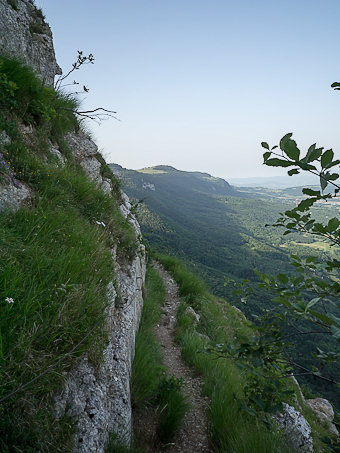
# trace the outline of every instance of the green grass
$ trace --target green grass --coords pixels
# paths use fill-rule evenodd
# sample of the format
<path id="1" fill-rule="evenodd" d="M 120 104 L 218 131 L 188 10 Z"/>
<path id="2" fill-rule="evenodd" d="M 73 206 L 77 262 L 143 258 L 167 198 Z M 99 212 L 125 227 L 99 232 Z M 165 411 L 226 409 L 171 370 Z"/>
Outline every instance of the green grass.
<path id="1" fill-rule="evenodd" d="M 76 363 L 78 357 L 86 351 L 93 364 L 99 363 L 107 339 L 104 324 L 108 282 L 116 280 L 111 248 L 117 244 L 117 257 L 122 263 L 135 258 L 138 246 L 133 228 L 120 212 L 117 198 L 104 194 L 85 174 L 81 168 L 73 159 L 62 138 L 63 134 L 77 125 L 74 114 L 64 108 L 76 106 L 72 100 L 44 87 L 31 70 L 21 62 L 0 57 L 0 131 L 4 130 L 11 138 L 10 145 L 0 145 L 0 152 L 10 168 L 3 168 L 2 178 L 29 185 L 33 194 L 30 209 L 23 207 L 16 212 L 2 212 L 0 216 L 0 448 L 3 453 L 12 451 L 25 452 L 35 451 L 67 452 L 72 450 L 73 423 L 67 417 L 55 422 L 53 397 L 63 386 L 66 372 Z M 49 153 L 49 139 L 57 137 L 69 161 L 62 167 L 57 165 L 54 156 Z M 21 135 L 23 122 L 34 126 L 31 134 Z"/>
<path id="2" fill-rule="evenodd" d="M 160 259 L 165 268 L 170 271 L 179 285 L 179 292 L 180 296 L 185 298 L 188 303 L 193 305 L 197 304 L 197 309 L 200 304 L 200 298 L 208 296 L 208 292 L 202 280 L 192 273 L 179 260 L 169 256 L 163 255 L 160 257 Z"/>
<path id="3" fill-rule="evenodd" d="M 189 407 L 188 401 L 184 396 L 182 392 L 182 381 L 173 377 L 164 376 L 159 384 L 158 397 L 160 415 L 159 428 L 159 436 L 162 442 L 166 442 L 170 441 L 178 430 Z"/>
<path id="4" fill-rule="evenodd" d="M 135 359 L 133 365 L 131 383 L 133 406 L 141 410 L 145 407 L 153 406 L 156 415 L 158 419 L 158 434 L 160 442 L 166 442 L 172 439 L 179 427 L 188 407 L 187 401 L 182 392 L 181 383 L 178 379 L 168 375 L 164 366 L 160 346 L 155 335 L 155 328 L 161 317 L 161 309 L 165 296 L 165 288 L 161 278 L 155 269 L 149 266 L 146 279 L 146 295 L 141 323 L 136 339 Z M 137 433 L 138 438 L 144 433 Z"/>
<path id="5" fill-rule="evenodd" d="M 54 140 L 62 137 L 65 133 L 78 127 L 78 123 L 73 112 L 77 108 L 79 103 L 75 97 L 69 94 L 56 91 L 51 88 L 44 86 L 42 82 L 36 75 L 32 69 L 20 60 L 6 57 L 0 55 L 0 107 L 7 110 L 7 115 L 14 114 L 26 123 L 42 126 L 46 129 L 46 133 Z"/>
<path id="6" fill-rule="evenodd" d="M 204 392 L 211 400 L 209 411 L 209 422 L 210 440 L 215 450 L 219 452 L 248 453 L 281 453 L 289 451 L 279 432 L 268 432 L 256 417 L 248 415 L 239 407 L 244 397 L 243 389 L 247 379 L 246 374 L 236 367 L 230 359 L 217 357 L 208 351 L 208 346 L 218 343 L 226 343 L 237 340 L 241 341 L 248 337 L 252 331 L 245 317 L 224 301 L 209 295 L 202 285 L 198 284 L 196 277 L 192 275 L 180 261 L 173 257 L 158 256 L 163 265 L 171 272 L 178 283 L 183 296 L 182 302 L 178 314 L 177 339 L 181 346 L 183 359 L 204 377 Z M 200 323 L 196 326 L 192 318 L 185 313 L 189 301 L 201 316 Z M 203 334 L 209 337 L 210 341 L 203 337 L 198 334 Z M 189 294 L 189 288 L 193 288 L 193 293 Z"/>
<path id="7" fill-rule="evenodd" d="M 120 441 L 118 436 L 114 433 L 112 433 L 109 440 L 107 447 L 106 445 L 105 453 L 147 453 L 143 449 L 136 447 L 133 444 L 131 447 L 127 447 L 125 444 Z"/>

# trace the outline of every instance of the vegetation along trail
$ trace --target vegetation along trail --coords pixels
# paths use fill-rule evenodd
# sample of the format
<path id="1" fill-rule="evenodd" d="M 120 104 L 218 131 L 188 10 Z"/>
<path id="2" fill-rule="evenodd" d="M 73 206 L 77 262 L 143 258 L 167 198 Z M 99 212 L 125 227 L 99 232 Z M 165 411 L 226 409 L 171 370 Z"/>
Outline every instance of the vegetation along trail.
<path id="1" fill-rule="evenodd" d="M 171 374 L 178 378 L 183 379 L 183 389 L 189 399 L 190 407 L 186 414 L 182 425 L 173 442 L 167 445 L 166 453 L 192 452 L 198 453 L 203 452 L 213 452 L 209 445 L 207 430 L 207 407 L 210 400 L 206 397 L 202 396 L 201 389 L 203 381 L 200 377 L 196 376 L 189 366 L 184 363 L 181 357 L 180 347 L 175 342 L 175 330 L 177 309 L 180 303 L 177 285 L 169 274 L 159 262 L 153 262 L 154 266 L 157 270 L 165 283 L 167 293 L 159 327 L 157 330 L 157 336 L 162 348 L 165 364 L 168 368 Z"/>

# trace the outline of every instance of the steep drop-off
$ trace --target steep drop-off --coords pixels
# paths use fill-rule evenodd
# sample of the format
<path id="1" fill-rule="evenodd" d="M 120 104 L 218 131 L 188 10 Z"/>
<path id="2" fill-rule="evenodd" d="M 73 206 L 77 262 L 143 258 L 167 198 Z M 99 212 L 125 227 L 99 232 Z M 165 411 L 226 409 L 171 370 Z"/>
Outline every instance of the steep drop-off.
<path id="1" fill-rule="evenodd" d="M 142 293 L 145 274 L 145 250 L 140 241 L 140 230 L 127 196 L 120 190 L 118 182 L 106 165 L 96 145 L 82 129 L 75 115 L 77 101 L 72 96 L 56 92 L 52 88 L 55 75 L 60 73 L 54 54 L 52 34 L 41 12 L 32 1 L 14 0 L 0 0 L 0 209 L 1 248 L 0 395 L 0 451 L 103 452 L 112 431 L 129 444 L 132 435 L 130 391 L 129 383 L 134 352 L 134 343 L 143 304 Z"/>

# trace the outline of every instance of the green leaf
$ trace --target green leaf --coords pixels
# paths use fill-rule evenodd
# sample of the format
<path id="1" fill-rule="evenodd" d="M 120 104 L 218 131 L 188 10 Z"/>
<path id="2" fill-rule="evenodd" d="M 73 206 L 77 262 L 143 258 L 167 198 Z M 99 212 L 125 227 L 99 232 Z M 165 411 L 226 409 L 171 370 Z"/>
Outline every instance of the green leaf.
<path id="1" fill-rule="evenodd" d="M 321 157 L 321 164 L 322 168 L 327 168 L 327 167 L 332 161 L 334 156 L 334 152 L 330 149 L 324 152 Z"/>
<path id="2" fill-rule="evenodd" d="M 334 166 L 339 164 L 340 162 L 340 160 L 337 160 L 333 161 L 329 164 L 327 165 L 327 169 L 328 169 Z"/>
<path id="3" fill-rule="evenodd" d="M 272 158 L 265 161 L 265 165 L 277 167 L 288 167 L 293 165 L 295 165 L 287 160 L 285 160 L 276 158 Z"/>
<path id="4" fill-rule="evenodd" d="M 285 284 L 287 284 L 289 280 L 288 276 L 286 274 L 282 274 L 280 272 L 277 276 L 277 280 L 278 279 L 280 283 Z"/>
<path id="5" fill-rule="evenodd" d="M 267 161 L 271 154 L 271 152 L 266 152 L 263 154 L 264 162 L 266 162 Z"/>
<path id="6" fill-rule="evenodd" d="M 301 258 L 297 255 L 293 254 L 291 254 L 291 258 L 299 262 L 301 262 Z"/>
<path id="7" fill-rule="evenodd" d="M 330 317 L 322 313 L 320 313 L 314 310 L 310 310 L 310 314 L 312 314 L 315 318 L 319 319 L 329 326 L 331 326 L 333 323 Z"/>
<path id="8" fill-rule="evenodd" d="M 297 165 L 302 169 L 306 171 L 311 170 L 316 170 L 316 167 L 308 163 L 301 161 L 297 162 L 296 165 Z"/>
<path id="9" fill-rule="evenodd" d="M 288 171 L 288 175 L 291 176 L 295 174 L 299 174 L 299 170 L 295 169 L 292 169 Z"/>
<path id="10" fill-rule="evenodd" d="M 308 188 L 303 188 L 302 190 L 303 194 L 311 196 L 320 197 L 321 195 L 320 191 L 316 191 Z"/>
<path id="11" fill-rule="evenodd" d="M 335 218 L 330 219 L 327 226 L 327 230 L 328 232 L 332 232 L 336 230 L 339 226 L 340 224 L 340 220 L 338 218 L 334 217 Z"/>
<path id="12" fill-rule="evenodd" d="M 333 173 L 329 175 L 328 180 L 330 181 L 334 181 L 338 179 L 339 178 L 339 174 L 335 173 Z"/>
<path id="13" fill-rule="evenodd" d="M 332 335 L 338 340 L 340 340 L 340 328 L 334 327 L 336 326 L 331 326 Z"/>
<path id="14" fill-rule="evenodd" d="M 308 256 L 306 259 L 306 263 L 315 263 L 317 262 L 317 258 L 313 256 Z"/>
<path id="15" fill-rule="evenodd" d="M 314 226 L 314 230 L 320 233 L 324 233 L 326 232 L 326 228 L 323 224 L 319 223 L 315 223 Z"/>
<path id="16" fill-rule="evenodd" d="M 333 320 L 333 324 L 334 322 L 336 326 L 340 327 L 340 318 L 337 317 L 333 314 L 329 314 L 329 317 Z"/>
<path id="17" fill-rule="evenodd" d="M 298 204 L 297 209 L 300 211 L 305 211 L 309 210 L 309 208 L 318 200 L 315 198 L 308 198 L 303 200 Z"/>
<path id="18" fill-rule="evenodd" d="M 311 145 L 307 152 L 306 156 L 305 156 L 304 160 L 308 163 L 312 162 L 316 160 L 321 156 L 323 148 L 315 148 L 316 146 L 316 144 L 312 144 L 314 145 Z"/>
<path id="19" fill-rule="evenodd" d="M 326 180 L 324 173 L 320 174 L 320 184 L 322 191 L 324 191 L 328 184 L 327 178 Z"/>
<path id="20" fill-rule="evenodd" d="M 306 306 L 306 311 L 320 301 L 320 299 L 322 298 L 319 297 L 315 298 L 309 301 Z"/>
<path id="21" fill-rule="evenodd" d="M 261 142 L 261 146 L 264 148 L 269 150 L 270 149 L 268 143 L 264 142 Z"/>
<path id="22" fill-rule="evenodd" d="M 298 149 L 295 141 L 291 139 L 292 133 L 288 133 L 281 139 L 280 143 L 280 147 L 282 151 L 284 151 L 287 156 L 291 159 L 295 161 L 299 161 L 300 150 Z"/>

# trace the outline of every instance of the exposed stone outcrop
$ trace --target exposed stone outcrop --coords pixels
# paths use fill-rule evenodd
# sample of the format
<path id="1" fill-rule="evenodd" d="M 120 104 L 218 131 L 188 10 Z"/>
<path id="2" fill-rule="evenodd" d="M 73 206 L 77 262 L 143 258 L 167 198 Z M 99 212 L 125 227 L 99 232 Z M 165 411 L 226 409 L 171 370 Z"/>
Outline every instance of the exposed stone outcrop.
<path id="1" fill-rule="evenodd" d="M 317 398 L 305 400 L 306 405 L 312 409 L 320 423 L 328 429 L 330 433 L 336 436 L 339 436 L 339 433 L 336 427 L 333 423 L 334 417 L 334 411 L 332 406 L 329 401 L 323 398 Z"/>
<path id="2" fill-rule="evenodd" d="M 311 428 L 307 420 L 303 416 L 300 412 L 299 412 L 293 407 L 283 402 L 283 411 L 276 416 L 277 421 L 283 430 L 288 443 L 290 447 L 299 452 L 304 453 L 313 453 L 313 439 L 311 433 Z"/>
<path id="3" fill-rule="evenodd" d="M 119 298 L 112 282 L 109 286 L 108 293 L 110 304 L 107 310 L 107 325 L 109 342 L 103 354 L 103 360 L 98 370 L 89 362 L 87 356 L 83 357 L 78 365 L 70 374 L 67 379 L 64 391 L 56 399 L 56 412 L 58 417 L 66 414 L 76 421 L 76 431 L 74 439 L 74 452 L 103 452 L 110 432 L 116 432 L 122 440 L 129 444 L 131 440 L 132 432 L 131 406 L 130 399 L 130 380 L 132 363 L 134 355 L 134 344 L 142 309 L 142 289 L 145 273 L 145 265 L 143 257 L 137 257 L 128 268 L 118 270 L 117 286 L 119 293 Z"/>
<path id="4" fill-rule="evenodd" d="M 32 193 L 31 189 L 24 183 L 11 178 L 7 180 L 4 184 L 0 183 L 0 212 L 7 210 L 16 211 L 25 204 L 30 205 L 31 201 Z"/>
<path id="5" fill-rule="evenodd" d="M 44 20 L 40 11 L 36 8 L 31 0 L 16 0 L 12 2 L 5 0 L 0 0 L 0 52 L 19 57 L 24 59 L 27 64 L 31 66 L 42 79 L 46 85 L 53 86 L 54 80 L 56 74 L 61 74 L 61 70 L 56 61 L 52 37 L 52 33 L 49 26 Z"/>
<path id="6" fill-rule="evenodd" d="M 30 206 L 32 195 L 32 191 L 28 185 L 21 181 L 17 180 L 6 157 L 6 150 L 5 146 L 11 143 L 10 137 L 3 131 L 0 134 L 0 212 L 5 210 L 16 211 L 23 205 Z"/>
<path id="7" fill-rule="evenodd" d="M 196 313 L 194 309 L 190 306 L 188 307 L 187 307 L 184 313 L 186 314 L 193 319 L 196 324 L 199 323 L 200 319 L 200 315 Z"/>
<path id="8" fill-rule="evenodd" d="M 104 452 L 110 432 L 114 432 L 129 445 L 131 439 L 132 429 L 130 391 L 130 378 L 134 354 L 135 336 L 138 328 L 143 305 L 142 292 L 145 276 L 145 247 L 139 242 L 137 254 L 131 262 L 118 263 L 115 245 L 111 251 L 115 266 L 115 273 L 108 287 L 108 305 L 106 313 L 106 325 L 108 340 L 100 365 L 93 366 L 86 353 L 65 378 L 65 385 L 60 394 L 55 397 L 55 410 L 57 419 L 65 414 L 71 417 L 75 425 L 74 452 Z M 61 73 L 55 58 L 51 29 L 45 22 L 41 12 L 34 5 L 33 0 L 0 0 L 0 53 L 20 57 L 37 72 L 45 84 L 53 86 L 55 75 Z M 103 159 L 99 158 L 97 145 L 82 131 L 67 134 L 65 138 L 70 151 L 89 177 L 107 194 L 113 193 L 111 180 L 102 176 L 101 168 Z M 5 208 L 16 209 L 29 201 L 32 195 L 29 186 L 16 180 L 6 159 L 6 145 L 10 144 L 10 139 L 3 131 L 0 136 L 0 210 Z M 135 229 L 138 242 L 140 239 L 140 230 L 137 220 L 132 213 L 128 197 L 122 192 L 118 197 L 121 211 Z M 50 143 L 49 151 L 55 158 L 56 165 L 64 165 L 67 160 L 55 144 Z M 23 137 L 29 139 L 32 130 L 21 125 Z M 105 224 L 98 219 L 97 223 L 106 228 Z"/>
<path id="9" fill-rule="evenodd" d="M 125 443 L 129 444 L 132 436 L 132 429 L 130 391 L 130 380 L 134 351 L 135 337 L 139 324 L 143 304 L 142 289 L 145 277 L 145 259 L 144 246 L 139 243 L 139 250 L 134 260 L 130 264 L 119 265 L 116 259 L 116 249 L 112 249 L 112 255 L 115 262 L 116 272 L 116 281 L 110 283 L 108 290 L 109 305 L 107 309 L 106 325 L 108 333 L 108 344 L 103 353 L 103 361 L 98 369 L 94 368 L 86 356 L 81 359 L 77 367 L 73 369 L 67 378 L 64 390 L 56 399 L 56 413 L 58 418 L 65 414 L 71 417 L 76 423 L 76 430 L 74 440 L 74 452 L 84 453 L 95 452 L 103 452 L 110 432 L 115 432 Z M 71 152 L 91 179 L 97 183 L 106 194 L 112 191 L 112 185 L 109 179 L 103 179 L 100 172 L 101 164 L 95 157 L 98 151 L 97 146 L 85 133 L 81 132 L 68 134 L 67 142 Z M 135 229 L 137 238 L 140 238 L 140 227 L 135 217 L 131 212 L 131 205 L 126 194 L 122 192 L 120 196 L 121 200 L 120 210 L 129 221 Z"/>

